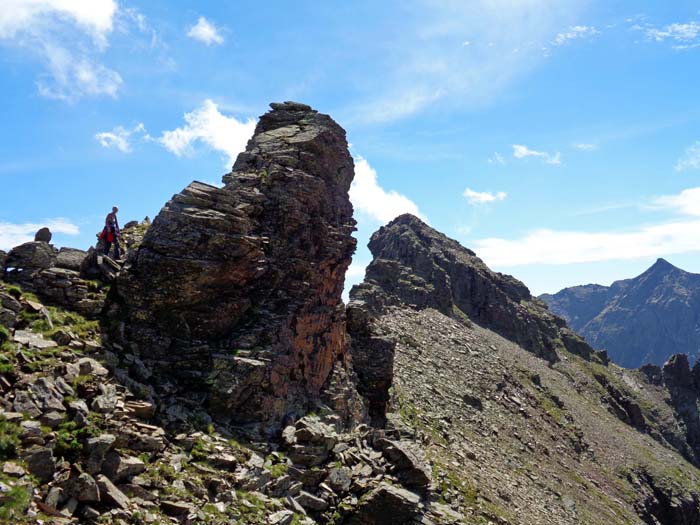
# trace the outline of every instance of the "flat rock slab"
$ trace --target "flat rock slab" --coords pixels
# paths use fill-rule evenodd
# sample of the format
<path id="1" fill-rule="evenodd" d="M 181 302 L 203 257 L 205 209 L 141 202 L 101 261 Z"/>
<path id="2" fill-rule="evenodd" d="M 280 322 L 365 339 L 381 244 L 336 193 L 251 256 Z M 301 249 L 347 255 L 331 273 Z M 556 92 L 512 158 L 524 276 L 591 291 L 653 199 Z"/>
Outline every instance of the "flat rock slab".
<path id="1" fill-rule="evenodd" d="M 43 349 L 56 347 L 59 345 L 54 341 L 45 339 L 42 335 L 30 331 L 22 330 L 16 330 L 13 336 L 13 341 L 31 348 Z"/>

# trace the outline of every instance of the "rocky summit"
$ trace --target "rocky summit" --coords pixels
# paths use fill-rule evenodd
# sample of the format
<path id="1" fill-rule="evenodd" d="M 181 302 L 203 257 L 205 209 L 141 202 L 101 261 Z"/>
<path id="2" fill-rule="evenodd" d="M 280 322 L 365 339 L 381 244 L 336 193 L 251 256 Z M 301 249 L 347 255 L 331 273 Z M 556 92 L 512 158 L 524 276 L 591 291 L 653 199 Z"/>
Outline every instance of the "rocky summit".
<path id="1" fill-rule="evenodd" d="M 433 308 L 450 317 L 471 320 L 512 340 L 537 355 L 553 362 L 558 360 L 557 349 L 563 349 L 599 360 L 605 360 L 605 354 L 597 354 L 559 318 L 551 314 L 543 303 L 532 296 L 525 285 L 511 276 L 491 271 L 473 252 L 431 228 L 415 216 L 403 214 L 371 236 L 369 246 L 374 258 L 367 270 L 365 282 L 353 290 L 352 297 L 358 301 L 369 296 L 376 307 L 405 304 L 420 308 Z"/>
<path id="2" fill-rule="evenodd" d="M 182 405 L 198 412 L 203 405 L 219 420 L 254 426 L 262 422 L 268 430 L 280 427 L 284 418 L 301 414 L 321 399 L 325 386 L 329 404 L 349 418 L 359 415 L 348 381 L 349 369 L 344 308 L 341 299 L 344 277 L 355 247 L 353 210 L 347 194 L 355 172 L 343 129 L 327 116 L 299 103 L 272 104 L 272 110 L 262 116 L 245 151 L 240 154 L 222 189 L 195 181 L 170 200 L 156 217 L 138 250 L 130 257 L 116 284 L 110 306 L 118 343 L 152 370 L 157 392 L 181 396 Z"/>
<path id="3" fill-rule="evenodd" d="M 586 285 L 567 288 L 555 294 L 544 294 L 540 298 L 548 304 L 553 312 L 562 317 L 594 347 L 608 350 L 611 359 L 625 367 L 638 367 L 648 363 L 661 366 L 674 354 L 685 353 L 693 360 L 700 358 L 700 275 L 686 272 L 659 258 L 648 270 L 635 278 L 617 281 L 610 286 Z"/>

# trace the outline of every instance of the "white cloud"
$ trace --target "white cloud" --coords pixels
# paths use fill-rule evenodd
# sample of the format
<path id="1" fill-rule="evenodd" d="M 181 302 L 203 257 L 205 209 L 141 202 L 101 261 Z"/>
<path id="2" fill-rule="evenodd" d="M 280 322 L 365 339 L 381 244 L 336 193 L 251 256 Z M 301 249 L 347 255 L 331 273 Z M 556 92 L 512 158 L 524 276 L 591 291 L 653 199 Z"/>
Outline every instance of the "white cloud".
<path id="1" fill-rule="evenodd" d="M 226 116 L 219 111 L 217 104 L 207 98 L 200 107 L 191 112 L 184 115 L 185 125 L 170 131 L 164 131 L 162 135 L 158 140 L 162 145 L 177 156 L 190 155 L 193 151 L 193 145 L 198 142 L 203 143 L 215 150 L 225 154 L 229 165 L 233 164 L 238 154 L 244 150 L 247 142 L 253 134 L 256 124 L 255 120 L 240 121 L 233 117 Z"/>
<path id="2" fill-rule="evenodd" d="M 41 76 L 37 82 L 39 93 L 45 97 L 73 102 L 85 96 L 91 96 L 106 95 L 115 98 L 122 83 L 122 78 L 118 73 L 88 58 L 79 59 L 66 49 L 53 44 L 46 47 L 44 51 L 49 73 Z"/>
<path id="3" fill-rule="evenodd" d="M 508 267 L 533 264 L 566 264 L 612 260 L 629 260 L 648 257 L 700 251 L 700 220 L 664 223 L 626 232 L 588 232 L 560 231 L 545 229 L 537 230 L 519 239 L 511 240 L 495 238 L 490 238 L 477 241 L 475 247 L 477 253 L 488 264 L 495 266 Z"/>
<path id="4" fill-rule="evenodd" d="M 42 28 L 53 19 L 68 19 L 84 30 L 90 32 L 93 37 L 104 43 L 106 36 L 113 29 L 113 19 L 118 7 L 116 0 L 91 0 L 87 1 L 73 0 L 3 0 L 3 5 L 0 11 L 0 38 L 14 38 L 20 33 L 33 28 Z"/>
<path id="5" fill-rule="evenodd" d="M 582 26 L 579 25 L 570 27 L 567 31 L 557 34 L 552 43 L 554 46 L 563 46 L 576 39 L 588 38 L 599 35 L 600 31 L 591 26 Z"/>
<path id="6" fill-rule="evenodd" d="M 478 192 L 468 188 L 466 188 L 463 194 L 469 203 L 473 205 L 493 203 L 493 202 L 502 201 L 506 199 L 507 195 L 505 192 L 499 192 L 495 193 L 489 192 Z"/>
<path id="7" fill-rule="evenodd" d="M 512 144 L 513 152 L 513 156 L 517 159 L 522 159 L 530 157 L 541 158 L 545 163 L 556 166 L 561 165 L 561 155 L 559 151 L 553 154 L 545 152 L 533 150 L 524 145 Z"/>
<path id="8" fill-rule="evenodd" d="M 7 251 L 14 247 L 29 241 L 33 241 L 35 233 L 42 227 L 47 227 L 55 234 L 76 235 L 80 233 L 78 226 L 66 219 L 60 218 L 48 219 L 41 223 L 16 223 L 0 222 L 0 249 Z"/>
<path id="9" fill-rule="evenodd" d="M 378 184 L 376 172 L 364 158 L 357 157 L 355 163 L 355 176 L 350 189 L 350 199 L 356 209 L 373 220 L 386 224 L 401 214 L 408 213 L 426 220 L 415 203 L 405 196 L 393 190 L 387 191 Z"/>
<path id="10" fill-rule="evenodd" d="M 95 133 L 95 139 L 99 141 L 102 146 L 106 148 L 115 148 L 124 153 L 130 153 L 132 149 L 130 140 L 132 135 L 137 134 L 145 134 L 147 138 L 146 130 L 143 124 L 139 123 L 133 129 L 126 129 L 121 126 L 117 126 L 110 131 Z"/>
<path id="11" fill-rule="evenodd" d="M 203 43 L 209 46 L 213 44 L 220 45 L 224 43 L 224 39 L 221 35 L 216 27 L 204 17 L 199 17 L 197 24 L 191 27 L 187 33 L 187 36 Z"/>
<path id="12" fill-rule="evenodd" d="M 684 217 L 675 220 L 624 231 L 609 231 L 587 232 L 538 229 L 518 239 L 488 238 L 476 241 L 475 248 L 479 256 L 492 266 L 509 267 L 534 264 L 567 264 L 614 260 L 629 260 L 647 257 L 655 257 L 700 251 L 700 221 L 695 218 L 700 216 L 700 187 L 686 189 L 676 195 L 663 196 L 653 199 L 648 209 L 665 210 Z"/>
<path id="13" fill-rule="evenodd" d="M 675 169 L 678 171 L 683 171 L 687 170 L 700 169 L 700 141 L 698 141 L 686 149 L 684 156 L 678 160 Z"/>
<path id="14" fill-rule="evenodd" d="M 118 7 L 116 0 L 4 0 L 0 14 L 0 41 L 28 51 L 45 63 L 45 71 L 36 82 L 41 96 L 73 102 L 85 96 L 105 95 L 115 97 L 122 83 L 121 75 L 98 62 L 95 56 L 107 47 L 109 35 L 113 29 Z"/>
<path id="15" fill-rule="evenodd" d="M 576 149 L 580 151 L 587 152 L 592 152 L 598 150 L 599 146 L 597 144 L 589 143 L 576 143 L 572 145 Z"/>
<path id="16" fill-rule="evenodd" d="M 700 47 L 700 23 L 694 21 L 686 23 L 676 23 L 668 25 L 662 28 L 658 28 L 651 26 L 635 26 L 635 28 L 643 30 L 648 38 L 660 42 L 669 41 L 673 43 L 673 48 L 679 50 L 685 50 Z"/>
<path id="17" fill-rule="evenodd" d="M 496 152 L 495 152 L 492 157 L 491 157 L 486 161 L 490 164 L 499 165 L 505 165 L 506 163 L 505 158 L 500 154 Z"/>
<path id="18" fill-rule="evenodd" d="M 673 211 L 679 214 L 693 216 L 700 216 L 700 186 L 693 188 L 689 188 L 676 195 L 660 196 L 653 200 L 651 207 L 653 209 L 664 209 Z"/>

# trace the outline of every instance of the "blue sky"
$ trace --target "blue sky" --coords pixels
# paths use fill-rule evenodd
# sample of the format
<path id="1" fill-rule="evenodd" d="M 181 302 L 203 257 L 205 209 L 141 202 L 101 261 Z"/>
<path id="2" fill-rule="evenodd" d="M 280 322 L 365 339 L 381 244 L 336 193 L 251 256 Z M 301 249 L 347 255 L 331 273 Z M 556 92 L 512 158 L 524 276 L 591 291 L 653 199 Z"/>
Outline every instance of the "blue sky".
<path id="1" fill-rule="evenodd" d="M 87 248 L 112 204 L 119 204 L 121 221 L 155 216 L 162 205 L 193 179 L 217 183 L 248 138 L 256 120 L 272 101 L 298 100 L 332 116 L 347 130 L 357 168 L 352 197 L 357 212 L 359 248 L 347 280 L 357 283 L 370 256 L 365 247 L 370 234 L 397 214 L 408 211 L 422 216 L 433 226 L 476 251 L 491 267 L 522 279 L 535 293 L 552 292 L 566 286 L 635 276 L 661 256 L 687 270 L 700 273 L 700 5 L 697 1 L 523 0 L 454 0 L 253 2 L 70 0 L 3 0 L 0 15 L 0 250 L 29 239 L 40 224 L 53 226 L 56 244 Z"/>

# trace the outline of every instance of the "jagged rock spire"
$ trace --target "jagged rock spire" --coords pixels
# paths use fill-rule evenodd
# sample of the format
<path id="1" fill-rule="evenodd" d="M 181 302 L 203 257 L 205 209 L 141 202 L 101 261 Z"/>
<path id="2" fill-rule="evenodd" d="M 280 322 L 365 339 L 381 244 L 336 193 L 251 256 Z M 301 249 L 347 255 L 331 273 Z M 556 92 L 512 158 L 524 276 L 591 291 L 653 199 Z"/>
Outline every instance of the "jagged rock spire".
<path id="1" fill-rule="evenodd" d="M 275 429 L 286 415 L 301 413 L 320 398 L 323 391 L 336 393 L 326 400 L 348 415 L 354 411 L 353 396 L 343 392 L 343 378 L 348 368 L 344 309 L 341 298 L 344 276 L 355 248 L 353 210 L 347 194 L 355 171 L 343 129 L 334 120 L 301 103 L 271 104 L 273 110 L 262 116 L 245 151 L 239 155 L 232 172 L 224 176 L 224 188 L 194 182 L 170 200 L 156 217 L 137 253 L 130 259 L 117 284 L 115 298 L 123 324 L 123 342 L 154 371 L 160 392 L 188 392 L 187 399 L 195 405 L 202 402 L 220 420 Z"/>

